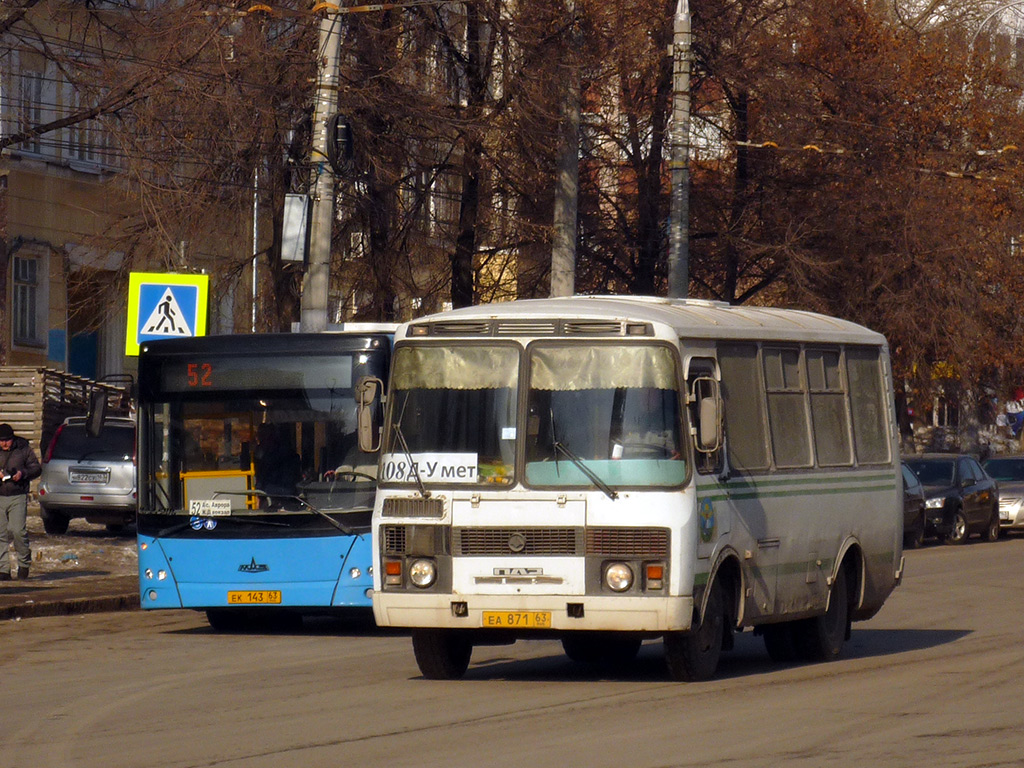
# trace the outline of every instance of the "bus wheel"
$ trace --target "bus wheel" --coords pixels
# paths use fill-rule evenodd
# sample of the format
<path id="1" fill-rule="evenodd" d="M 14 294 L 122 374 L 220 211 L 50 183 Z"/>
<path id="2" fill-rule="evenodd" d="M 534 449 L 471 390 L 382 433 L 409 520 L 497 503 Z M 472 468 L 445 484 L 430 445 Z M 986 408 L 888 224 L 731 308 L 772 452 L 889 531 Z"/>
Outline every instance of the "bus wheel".
<path id="1" fill-rule="evenodd" d="M 562 638 L 562 645 L 567 657 L 578 663 L 618 666 L 627 664 L 637 657 L 642 641 L 640 637 L 615 633 L 578 633 L 567 635 Z"/>
<path id="2" fill-rule="evenodd" d="M 251 626 L 251 615 L 241 609 L 207 609 L 206 615 L 211 628 L 218 632 L 238 632 L 248 630 Z"/>
<path id="3" fill-rule="evenodd" d="M 471 640 L 464 633 L 448 630 L 421 629 L 412 631 L 413 650 L 418 667 L 425 678 L 445 680 L 462 678 L 468 668 L 473 648 Z"/>
<path id="4" fill-rule="evenodd" d="M 823 615 L 797 622 L 794 627 L 794 638 L 798 656 L 807 661 L 830 661 L 839 656 L 848 631 L 849 621 L 849 602 L 845 567 L 841 567 L 832 586 L 828 607 Z"/>
<path id="5" fill-rule="evenodd" d="M 775 624 L 763 625 L 760 628 L 768 655 L 775 663 L 790 663 L 798 660 L 798 655 L 795 640 L 794 626 L 792 622 L 784 622 Z"/>
<path id="6" fill-rule="evenodd" d="M 722 651 L 725 628 L 725 612 L 721 584 L 716 579 L 712 584 L 703 618 L 699 625 L 686 632 L 666 633 L 663 641 L 666 662 L 671 679 L 678 681 L 689 682 L 708 680 L 715 674 Z"/>

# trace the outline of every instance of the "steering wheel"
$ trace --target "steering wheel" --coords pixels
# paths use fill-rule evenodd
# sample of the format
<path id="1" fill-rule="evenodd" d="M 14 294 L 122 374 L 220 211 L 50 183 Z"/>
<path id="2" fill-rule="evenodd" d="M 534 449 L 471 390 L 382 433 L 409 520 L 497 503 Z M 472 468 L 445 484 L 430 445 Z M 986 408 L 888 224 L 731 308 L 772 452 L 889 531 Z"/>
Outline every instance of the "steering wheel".
<path id="1" fill-rule="evenodd" d="M 377 482 L 376 478 L 366 473 L 353 470 L 337 470 L 334 474 L 334 478 L 337 479 L 349 478 L 353 482 L 363 480 L 375 483 Z"/>

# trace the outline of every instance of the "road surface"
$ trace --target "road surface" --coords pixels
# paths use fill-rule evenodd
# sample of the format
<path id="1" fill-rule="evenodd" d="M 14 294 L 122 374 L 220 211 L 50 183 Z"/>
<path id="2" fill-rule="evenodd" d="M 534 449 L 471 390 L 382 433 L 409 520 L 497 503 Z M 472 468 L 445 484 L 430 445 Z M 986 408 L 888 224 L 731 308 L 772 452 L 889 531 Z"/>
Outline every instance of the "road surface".
<path id="1" fill-rule="evenodd" d="M 1024 538 L 954 547 L 938 545 L 907 553 L 906 579 L 875 619 L 857 624 L 839 662 L 781 667 L 770 662 L 760 639 L 744 632 L 712 681 L 695 685 L 669 682 L 658 642 L 646 643 L 635 665 L 614 674 L 577 666 L 565 658 L 555 640 L 476 649 L 464 681 L 426 681 L 419 676 L 408 637 L 356 621 L 315 621 L 301 631 L 284 634 L 218 635 L 195 612 L 138 612 L 0 622 L 0 679 L 6 699 L 0 717 L 0 760 L 13 768 L 241 766 L 252 768 L 479 766 L 710 766 L 929 766 L 1024 766 Z"/>

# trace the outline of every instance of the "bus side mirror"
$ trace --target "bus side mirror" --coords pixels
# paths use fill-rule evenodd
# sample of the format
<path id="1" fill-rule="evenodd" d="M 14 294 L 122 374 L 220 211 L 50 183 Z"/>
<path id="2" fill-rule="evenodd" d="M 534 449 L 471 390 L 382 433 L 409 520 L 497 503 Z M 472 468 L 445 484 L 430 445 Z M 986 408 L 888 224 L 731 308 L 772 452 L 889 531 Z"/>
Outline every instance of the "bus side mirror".
<path id="1" fill-rule="evenodd" d="M 107 393 L 103 390 L 93 390 L 90 396 L 90 404 L 89 411 L 86 418 L 86 434 L 92 437 L 99 437 L 102 431 L 105 422 L 107 405 Z"/>
<path id="2" fill-rule="evenodd" d="M 383 390 L 383 383 L 381 379 L 374 377 L 362 377 L 357 382 L 354 389 L 355 398 L 357 403 L 357 428 L 358 444 L 361 451 L 369 453 L 379 450 L 379 432 L 380 426 L 376 417 L 378 411 L 377 404 L 378 396 Z"/>
<path id="3" fill-rule="evenodd" d="M 719 398 L 712 396 L 700 398 L 699 405 L 699 413 L 700 425 L 698 437 L 698 448 L 702 451 L 711 453 L 719 449 L 721 441 Z"/>

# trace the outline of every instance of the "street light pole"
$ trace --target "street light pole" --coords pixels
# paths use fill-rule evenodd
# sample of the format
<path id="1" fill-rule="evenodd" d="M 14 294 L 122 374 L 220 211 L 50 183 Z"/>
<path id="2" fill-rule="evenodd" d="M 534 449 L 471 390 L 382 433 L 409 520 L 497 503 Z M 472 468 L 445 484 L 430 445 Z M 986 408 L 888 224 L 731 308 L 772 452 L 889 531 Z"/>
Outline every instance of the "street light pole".
<path id="1" fill-rule="evenodd" d="M 688 293 L 689 195 L 690 100 L 691 42 L 691 21 L 688 0 L 678 0 L 674 17 L 672 50 L 673 62 L 673 99 L 670 135 L 670 178 L 671 186 L 668 267 L 668 297 L 673 298 L 686 298 Z"/>
<path id="2" fill-rule="evenodd" d="M 578 174 L 580 107 L 580 82 L 576 52 L 580 46 L 579 27 L 576 18 L 575 0 L 568 0 L 567 9 L 572 25 L 570 49 L 567 53 L 565 89 L 561 138 L 562 144 L 556 174 L 552 243 L 550 297 L 573 296 L 575 287 L 576 244 L 578 204 Z"/>
<path id="3" fill-rule="evenodd" d="M 301 328 L 303 332 L 321 332 L 327 330 L 327 312 L 330 270 L 330 253 L 335 194 L 333 173 L 327 161 L 328 129 L 329 118 L 337 111 L 340 55 L 340 18 L 338 6 L 327 3 L 318 3 L 314 9 L 324 12 L 320 24 L 318 74 L 314 108 L 311 162 L 316 174 L 312 201 L 312 215 L 308 263 L 303 279 L 300 306 Z"/>

